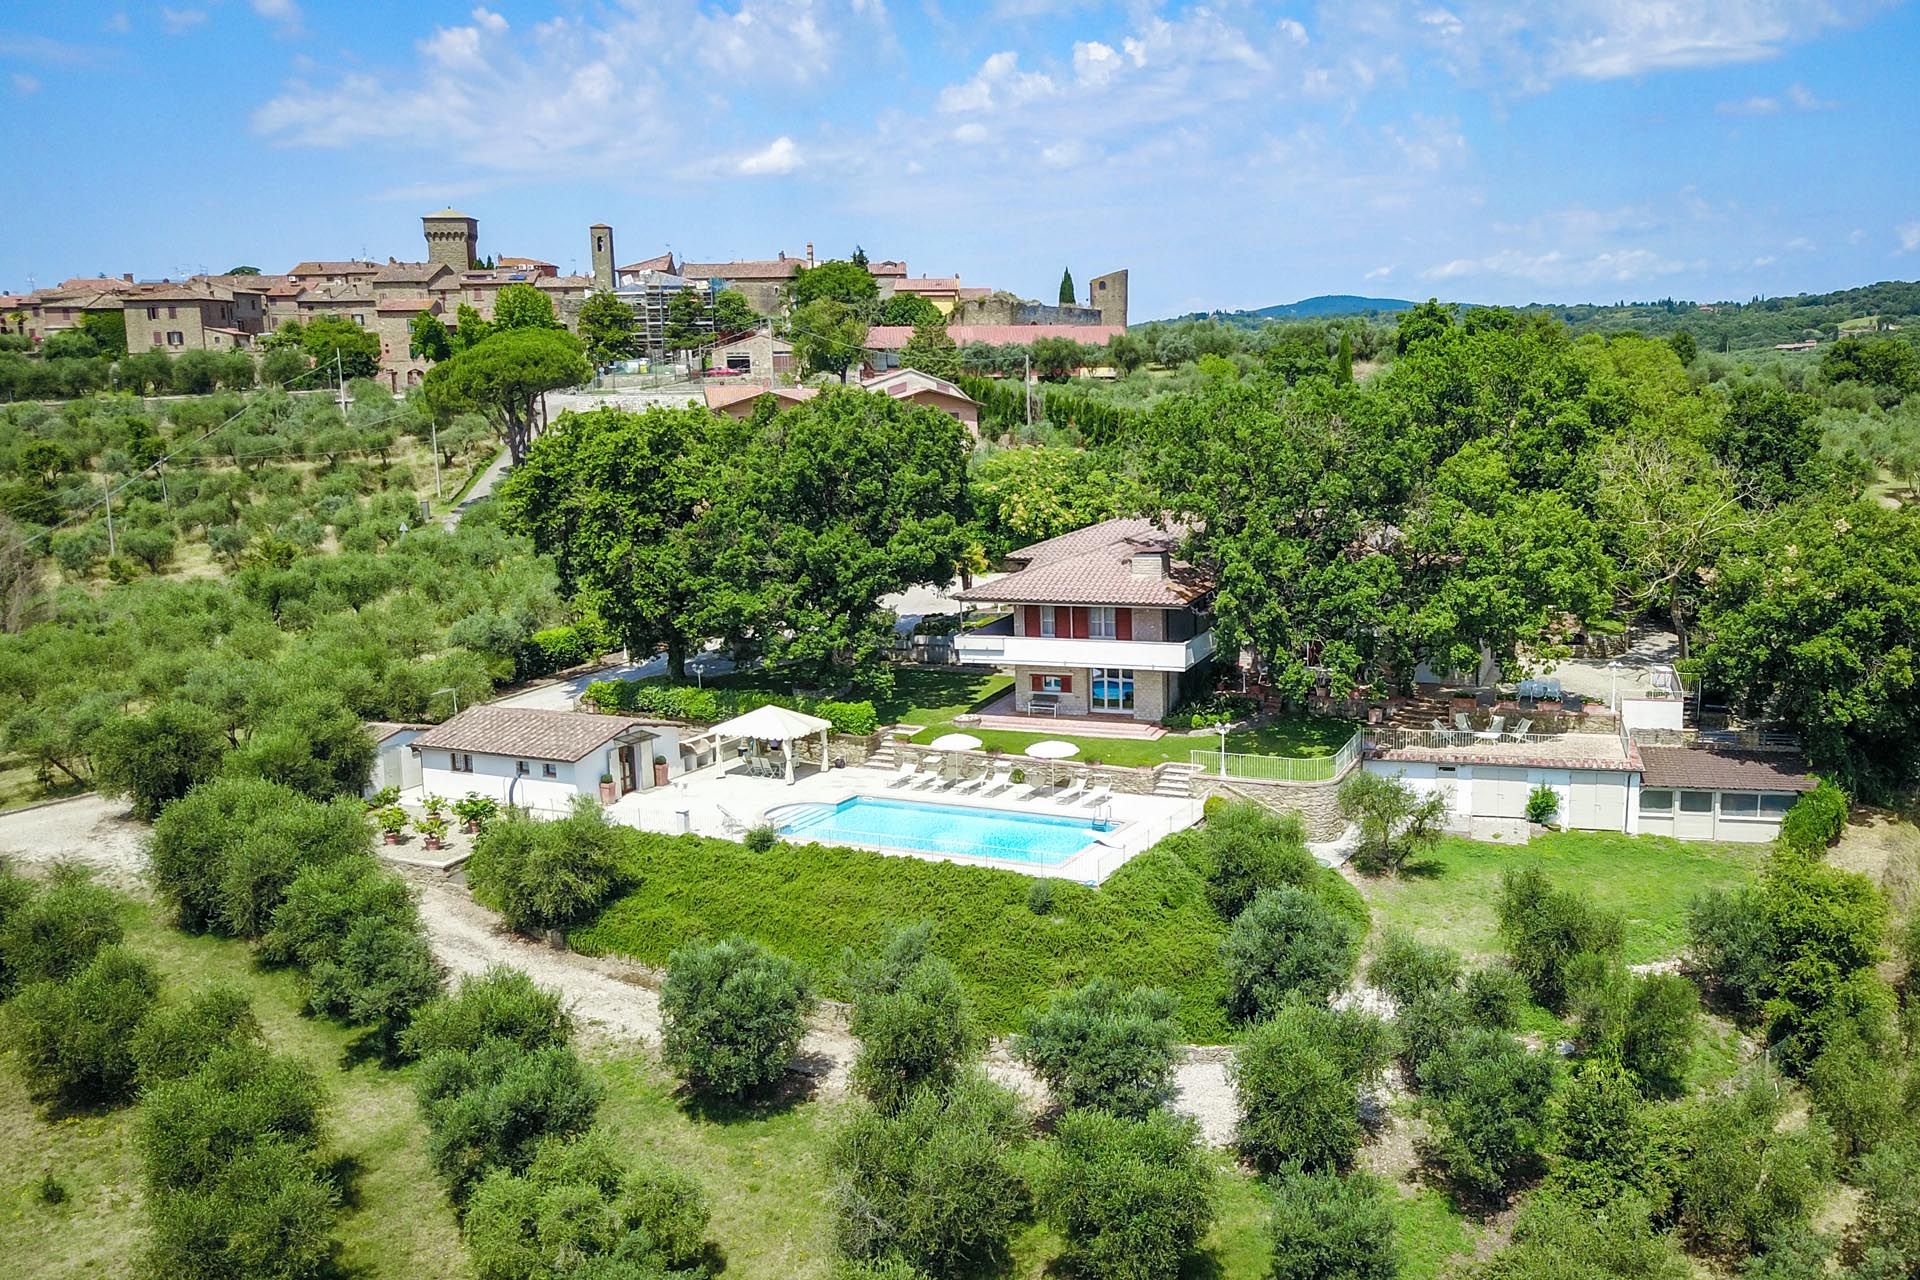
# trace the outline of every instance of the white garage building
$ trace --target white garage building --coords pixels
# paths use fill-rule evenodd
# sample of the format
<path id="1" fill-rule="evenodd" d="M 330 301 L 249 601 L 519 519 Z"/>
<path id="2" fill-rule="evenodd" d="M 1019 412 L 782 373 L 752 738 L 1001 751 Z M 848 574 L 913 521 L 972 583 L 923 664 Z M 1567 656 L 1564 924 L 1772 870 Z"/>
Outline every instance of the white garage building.
<path id="1" fill-rule="evenodd" d="M 655 761 L 663 758 L 668 779 L 682 772 L 678 726 L 623 717 L 557 710 L 485 705 L 472 708 L 414 738 L 409 747 L 420 759 L 420 786 L 425 793 L 455 799 L 472 792 L 540 814 L 563 813 L 577 796 L 599 796 L 601 776 L 611 776 L 615 797 L 656 786 Z"/>
<path id="2" fill-rule="evenodd" d="M 1374 732 L 1364 768 L 1374 773 L 1401 777 L 1420 795 L 1442 792 L 1448 796 L 1449 828 L 1458 831 L 1496 831 L 1525 821 L 1528 798 L 1537 787 L 1549 787 L 1559 800 L 1557 821 L 1565 828 L 1669 835 L 1684 839 L 1765 842 L 1777 835 L 1780 821 L 1797 796 L 1815 785 L 1796 755 L 1730 751 L 1699 746 L 1643 747 L 1616 733 L 1529 734 L 1522 738 L 1470 732 L 1382 729 Z"/>

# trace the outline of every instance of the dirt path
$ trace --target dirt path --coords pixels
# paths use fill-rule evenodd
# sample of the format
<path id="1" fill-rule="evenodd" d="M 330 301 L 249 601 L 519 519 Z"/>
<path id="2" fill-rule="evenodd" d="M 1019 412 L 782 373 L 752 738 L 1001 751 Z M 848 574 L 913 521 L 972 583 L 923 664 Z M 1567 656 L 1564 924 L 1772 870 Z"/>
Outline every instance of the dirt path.
<path id="1" fill-rule="evenodd" d="M 474 974 L 501 962 L 523 970 L 539 984 L 562 993 L 589 1039 L 612 1042 L 639 1042 L 657 1050 L 662 1026 L 656 969 L 613 957 L 589 957 L 528 941 L 504 930 L 493 912 L 474 902 L 464 886 L 436 872 L 402 869 L 419 894 L 421 916 L 435 954 L 452 975 Z M 123 806 L 92 795 L 0 816 L 0 854 L 34 864 L 77 863 L 94 868 L 104 881 L 124 889 L 144 889 L 144 840 L 149 826 L 128 817 Z M 1234 1097 L 1227 1075 L 1228 1049 L 1192 1045 L 1176 1071 L 1175 1110 L 1196 1119 L 1208 1144 L 1222 1147 L 1232 1141 L 1235 1125 Z M 815 1077 L 819 1092 L 829 1096 L 843 1094 L 858 1044 L 845 1028 L 843 1006 L 825 1005 L 802 1044 L 797 1068 Z M 1039 1110 L 1047 1104 L 1047 1088 L 1009 1054 L 1005 1041 L 996 1041 L 986 1054 L 986 1072 Z"/>

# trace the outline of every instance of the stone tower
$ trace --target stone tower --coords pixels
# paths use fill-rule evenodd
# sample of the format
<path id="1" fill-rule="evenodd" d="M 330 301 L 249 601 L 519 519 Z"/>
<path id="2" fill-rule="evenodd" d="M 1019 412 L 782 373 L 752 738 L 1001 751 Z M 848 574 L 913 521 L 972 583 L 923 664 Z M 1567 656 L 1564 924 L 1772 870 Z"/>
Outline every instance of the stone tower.
<path id="1" fill-rule="evenodd" d="M 457 272 L 469 271 L 477 257 L 477 220 L 449 207 L 422 217 L 423 231 L 427 243 L 428 263 L 447 266 Z"/>
<path id="2" fill-rule="evenodd" d="M 1128 310 L 1128 273 L 1126 268 L 1091 279 L 1088 283 L 1088 305 L 1099 311 L 1102 324 L 1126 327 Z"/>
<path id="3" fill-rule="evenodd" d="M 594 291 L 612 291 L 616 286 L 615 264 L 612 228 L 606 224 L 594 224 L 590 227 L 591 271 Z"/>

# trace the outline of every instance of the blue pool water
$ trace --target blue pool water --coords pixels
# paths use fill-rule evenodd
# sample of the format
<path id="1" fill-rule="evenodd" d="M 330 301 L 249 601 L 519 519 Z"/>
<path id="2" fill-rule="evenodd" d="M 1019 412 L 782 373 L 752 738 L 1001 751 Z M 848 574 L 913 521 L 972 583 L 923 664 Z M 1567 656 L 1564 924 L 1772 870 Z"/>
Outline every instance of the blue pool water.
<path id="1" fill-rule="evenodd" d="M 855 796 L 837 803 L 802 803 L 782 807 L 769 815 L 783 836 L 798 840 L 849 844 L 910 851 L 982 857 L 1040 865 L 1058 865 L 1083 850 L 1115 825 L 1086 818 L 1023 813 L 882 797 Z"/>

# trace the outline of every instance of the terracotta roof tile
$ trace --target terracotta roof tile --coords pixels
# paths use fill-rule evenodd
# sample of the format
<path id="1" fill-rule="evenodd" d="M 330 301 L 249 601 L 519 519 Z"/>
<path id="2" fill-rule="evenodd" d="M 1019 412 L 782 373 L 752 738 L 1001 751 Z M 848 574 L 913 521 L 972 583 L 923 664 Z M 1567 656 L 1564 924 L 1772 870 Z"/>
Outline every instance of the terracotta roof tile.
<path id="1" fill-rule="evenodd" d="M 521 758 L 570 762 L 579 760 L 628 731 L 643 730 L 644 722 L 635 719 L 567 711 L 485 705 L 471 708 L 419 737 L 412 745 L 417 749 L 441 749 Z"/>
<path id="2" fill-rule="evenodd" d="M 1003 577 L 956 593 L 955 599 L 971 602 L 1112 605 L 1173 608 L 1189 604 L 1213 589 L 1211 580 L 1194 565 L 1170 558 L 1182 535 L 1161 529 L 1145 518 L 1117 518 L 1009 553 L 1009 561 L 1023 566 Z M 1132 559 L 1137 553 L 1168 553 L 1167 573 L 1148 575 L 1136 573 Z"/>

